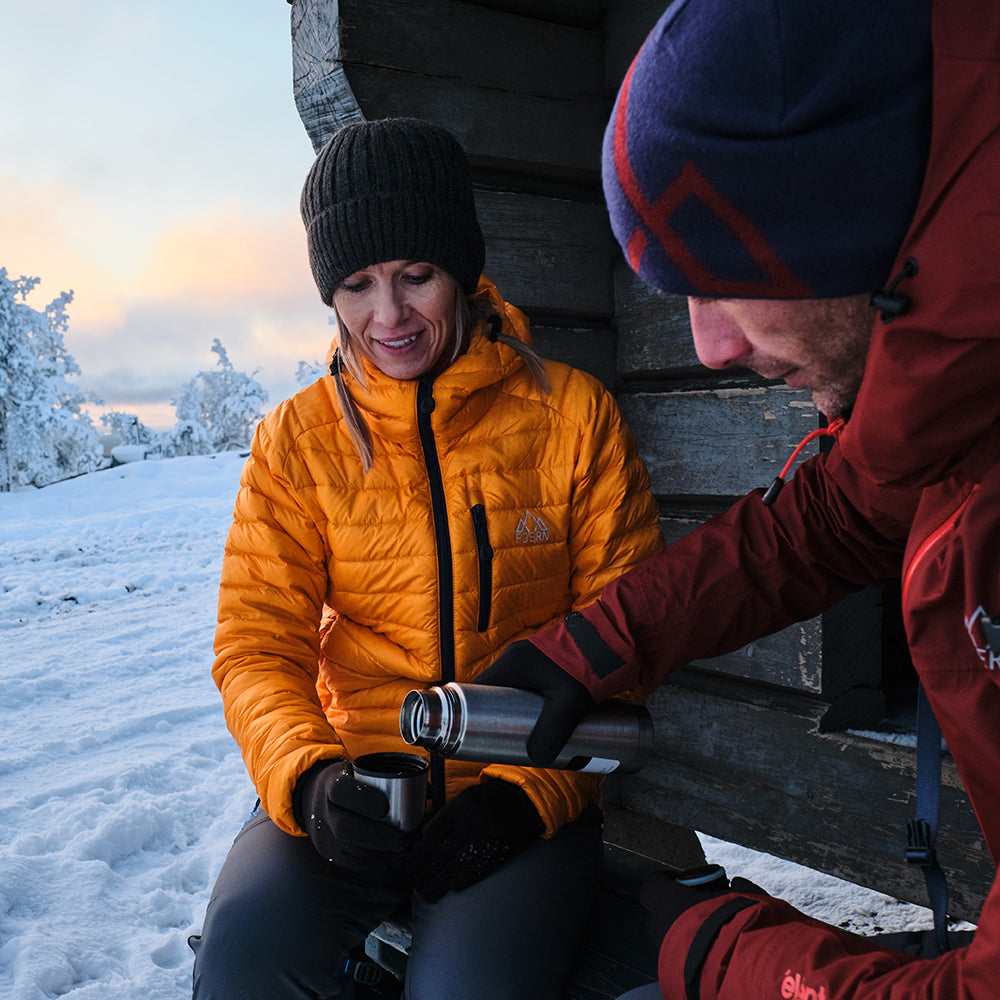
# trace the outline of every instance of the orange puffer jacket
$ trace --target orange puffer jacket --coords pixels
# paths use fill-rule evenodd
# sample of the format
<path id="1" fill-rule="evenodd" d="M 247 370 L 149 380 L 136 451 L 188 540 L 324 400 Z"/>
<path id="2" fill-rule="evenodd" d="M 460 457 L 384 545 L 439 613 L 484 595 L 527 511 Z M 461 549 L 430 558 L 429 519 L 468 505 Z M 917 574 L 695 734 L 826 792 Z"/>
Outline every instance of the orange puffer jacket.
<path id="1" fill-rule="evenodd" d="M 244 470 L 223 564 L 214 676 L 223 696 L 226 718 L 268 814 L 287 833 L 301 834 L 290 807 L 295 780 L 316 761 L 380 750 L 408 750 L 399 733 L 398 713 L 406 692 L 448 680 L 471 681 L 507 644 L 593 601 L 607 582 L 663 547 L 648 475 L 613 399 L 592 377 L 563 365 L 546 362 L 552 393 L 540 393 L 520 357 L 508 346 L 491 340 L 480 323 L 465 354 L 436 378 L 400 382 L 366 365 L 367 388 L 344 376 L 373 437 L 374 465 L 366 475 L 345 427 L 331 377 L 325 377 L 276 407 L 260 425 Z M 599 796 L 599 777 L 573 772 L 436 760 L 438 796 L 448 799 L 483 775 L 510 780 L 526 789 L 551 835 Z M 503 332 L 529 342 L 527 322 L 484 278 L 477 294 L 488 298 L 503 320 Z"/>

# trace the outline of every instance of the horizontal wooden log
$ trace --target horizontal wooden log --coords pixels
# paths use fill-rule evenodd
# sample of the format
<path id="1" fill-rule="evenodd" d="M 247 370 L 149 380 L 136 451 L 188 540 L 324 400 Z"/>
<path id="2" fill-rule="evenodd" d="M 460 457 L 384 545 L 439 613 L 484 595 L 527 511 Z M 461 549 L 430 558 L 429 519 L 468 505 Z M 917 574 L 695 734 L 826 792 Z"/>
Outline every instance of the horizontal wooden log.
<path id="1" fill-rule="evenodd" d="M 345 63 L 345 72 L 367 120 L 401 116 L 419 117 L 447 128 L 455 134 L 468 153 L 474 167 L 527 174 L 535 180 L 544 177 L 595 187 L 599 178 L 601 137 L 607 117 L 607 103 L 601 98 L 565 100 L 472 85 L 462 80 L 443 80 L 419 74 Z"/>
<path id="2" fill-rule="evenodd" d="M 615 337 L 610 328 L 597 329 L 587 328 L 555 327 L 532 322 L 531 329 L 535 349 L 542 357 L 567 364 L 587 372 L 604 384 L 609 391 L 614 392 L 617 385 L 617 371 L 615 363 Z"/>
<path id="3" fill-rule="evenodd" d="M 820 423 L 809 392 L 775 385 L 757 387 L 673 392 L 623 394 L 619 400 L 623 413 L 639 444 L 640 451 L 649 469 L 654 493 L 661 495 L 741 496 L 758 486 L 765 486 L 778 474 L 796 445 Z M 814 441 L 802 451 L 800 460 L 819 451 Z"/>
<path id="4" fill-rule="evenodd" d="M 297 0 L 292 15 L 293 87 L 298 110 L 316 151 L 339 126 L 362 115 L 369 119 L 397 116 L 421 117 L 447 127 L 457 135 L 477 168 L 530 174 L 535 182 L 542 176 L 597 187 L 601 141 L 610 105 L 604 92 L 602 39 L 600 34 L 452 0 L 432 0 L 419 4 L 393 0 Z"/>
<path id="5" fill-rule="evenodd" d="M 609 92 L 616 93 L 619 86 L 643 41 L 666 7 L 664 0 L 604 0 L 604 14 L 602 23 L 604 28 L 606 41 L 607 85 Z"/>
<path id="6" fill-rule="evenodd" d="M 342 58 L 345 63 L 406 72 L 432 78 L 444 86 L 450 79 L 466 85 L 568 100 L 592 97 L 604 99 L 604 47 L 602 34 L 524 17 L 486 5 L 444 0 L 339 0 Z"/>
<path id="7" fill-rule="evenodd" d="M 820 734 L 818 726 L 823 704 L 806 699 L 780 698 L 765 690 L 715 682 L 683 671 L 655 691 L 648 703 L 656 729 L 656 750 L 650 762 L 636 775 L 622 777 L 619 795 L 622 806 L 811 867 L 903 899 L 927 904 L 921 871 L 904 860 L 906 822 L 914 815 L 915 754 L 912 748 L 846 734 Z M 938 850 L 949 879 L 952 915 L 974 921 L 995 873 L 977 823 L 954 764 L 945 757 Z"/>
<path id="8" fill-rule="evenodd" d="M 524 310 L 598 321 L 609 320 L 612 310 L 612 292 L 609 266 L 610 236 L 602 206 L 513 192 L 476 191 L 477 211 L 486 242 L 485 273 L 494 280 L 506 299 Z"/>
<path id="9" fill-rule="evenodd" d="M 619 256 L 614 268 L 615 316 L 619 339 L 619 369 L 623 378 L 656 378 L 673 376 L 710 375 L 697 358 L 691 333 L 686 298 L 678 295 L 665 295 L 640 280 Z"/>
<path id="10" fill-rule="evenodd" d="M 602 794 L 602 806 L 604 813 L 603 831 L 605 843 L 648 859 L 653 859 L 678 869 L 692 868 L 705 863 L 704 851 L 694 830 L 673 825 L 655 817 L 619 807 L 621 775 L 612 774 L 605 778 Z M 635 892 L 639 890 L 639 880 L 631 885 L 623 887 Z"/>
<path id="11" fill-rule="evenodd" d="M 692 666 L 702 670 L 797 691 L 820 694 L 823 686 L 822 619 L 817 617 L 755 641 L 733 652 L 722 656 L 694 661 Z"/>
<path id="12" fill-rule="evenodd" d="M 478 5 L 563 24 L 592 28 L 600 22 L 603 5 L 603 0 L 470 0 Z"/>

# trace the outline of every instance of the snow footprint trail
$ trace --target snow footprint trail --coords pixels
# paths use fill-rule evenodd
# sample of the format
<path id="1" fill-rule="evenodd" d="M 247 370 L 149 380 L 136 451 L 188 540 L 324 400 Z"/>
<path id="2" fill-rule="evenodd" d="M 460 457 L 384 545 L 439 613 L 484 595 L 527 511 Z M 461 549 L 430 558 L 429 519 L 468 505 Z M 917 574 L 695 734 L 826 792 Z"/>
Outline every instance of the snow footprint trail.
<path id="1" fill-rule="evenodd" d="M 190 996 L 190 956 L 185 939 L 200 928 L 212 882 L 254 796 L 237 749 L 226 730 L 220 700 L 210 676 L 218 573 L 243 459 L 236 455 L 126 465 L 30 492 L 0 495 L 0 814 L 0 995 L 22 1000 L 67 996 L 74 1000 L 179 1000 Z"/>

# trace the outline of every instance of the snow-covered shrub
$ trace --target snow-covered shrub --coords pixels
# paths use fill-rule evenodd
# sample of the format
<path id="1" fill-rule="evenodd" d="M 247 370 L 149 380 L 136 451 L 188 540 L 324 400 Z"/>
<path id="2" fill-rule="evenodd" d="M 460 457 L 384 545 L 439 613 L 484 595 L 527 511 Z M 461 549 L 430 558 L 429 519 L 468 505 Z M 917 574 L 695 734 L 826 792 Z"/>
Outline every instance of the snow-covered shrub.
<path id="1" fill-rule="evenodd" d="M 296 383 L 300 388 L 304 388 L 329 373 L 326 363 L 317 361 L 309 362 L 299 360 L 295 377 Z"/>
<path id="2" fill-rule="evenodd" d="M 161 435 L 161 450 L 164 457 L 168 458 L 210 454 L 215 451 L 207 429 L 200 423 L 190 420 L 178 421 L 172 430 Z"/>
<path id="3" fill-rule="evenodd" d="M 263 415 L 268 393 L 252 376 L 235 370 L 221 342 L 216 337 L 211 348 L 218 356 L 217 369 L 210 371 L 202 371 L 184 385 L 179 395 L 171 401 L 175 408 L 178 422 L 173 431 L 164 436 L 163 448 L 165 455 L 202 454 L 247 448 L 257 424 Z"/>
<path id="4" fill-rule="evenodd" d="M 101 403 L 92 394 L 84 393 L 66 379 L 68 375 L 81 373 L 74 359 L 66 350 L 63 336 L 68 324 L 66 310 L 73 292 L 64 292 L 40 312 L 26 305 L 26 298 L 39 281 L 38 277 L 10 279 L 5 268 L 0 268 L 0 492 L 27 486 L 42 486 L 99 468 L 104 456 L 95 427 L 83 408 L 87 402 Z"/>
<path id="5" fill-rule="evenodd" d="M 115 410 L 111 410 L 101 415 L 100 420 L 108 436 L 113 438 L 123 445 L 148 445 L 147 451 L 154 450 L 158 447 L 160 434 L 144 425 L 139 419 L 137 415 Z"/>

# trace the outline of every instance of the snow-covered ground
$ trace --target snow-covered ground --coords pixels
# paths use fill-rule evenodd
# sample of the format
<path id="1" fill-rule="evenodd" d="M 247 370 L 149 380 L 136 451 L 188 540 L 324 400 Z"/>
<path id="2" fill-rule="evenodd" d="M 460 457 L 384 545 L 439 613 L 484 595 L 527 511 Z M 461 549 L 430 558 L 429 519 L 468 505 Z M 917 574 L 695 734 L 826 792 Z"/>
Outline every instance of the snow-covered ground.
<path id="1" fill-rule="evenodd" d="M 219 456 L 133 463 L 34 490 L 0 496 L 0 995 L 15 1000 L 180 1000 L 190 995 L 191 956 L 185 939 L 199 930 L 212 885 L 230 844 L 255 797 L 236 746 L 227 732 L 210 670 L 220 560 L 243 459 L 234 453 Z M 769 857 L 704 837 L 707 855 L 819 918 L 864 932 L 931 926 L 927 911 Z"/>

